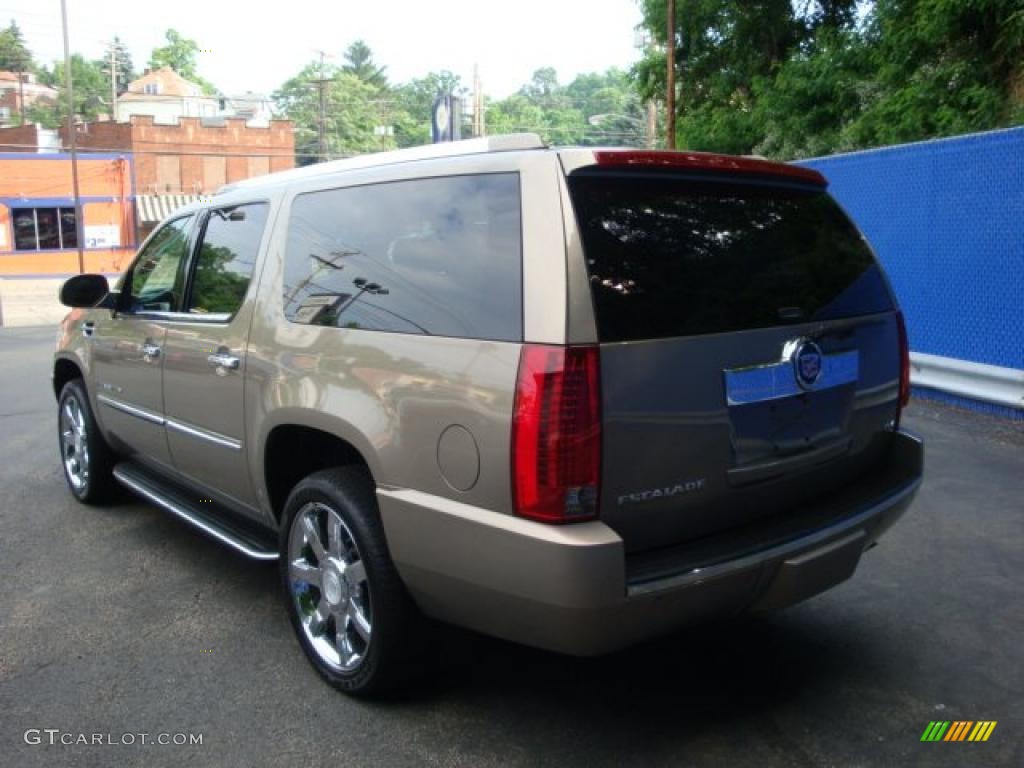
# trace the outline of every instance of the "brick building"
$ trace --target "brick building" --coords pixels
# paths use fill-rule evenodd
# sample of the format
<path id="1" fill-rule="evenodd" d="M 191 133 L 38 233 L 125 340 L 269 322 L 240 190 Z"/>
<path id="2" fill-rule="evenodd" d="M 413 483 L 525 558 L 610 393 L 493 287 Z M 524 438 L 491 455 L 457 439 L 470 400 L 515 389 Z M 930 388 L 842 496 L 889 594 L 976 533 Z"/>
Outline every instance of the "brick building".
<path id="1" fill-rule="evenodd" d="M 271 121 L 267 127 L 249 126 L 243 118 L 213 118 L 181 117 L 174 125 L 157 124 L 151 116 L 135 115 L 126 123 L 100 122 L 77 125 L 77 144 L 84 151 L 126 151 L 134 158 L 134 180 L 140 241 L 161 220 L 182 204 L 200 196 L 213 194 L 224 184 L 294 167 L 294 135 L 291 121 Z M 62 143 L 67 144 L 66 131 L 62 131 Z"/>
<path id="2" fill-rule="evenodd" d="M 124 153 L 95 153 L 80 158 L 78 166 L 82 221 L 79 228 L 76 216 L 70 156 L 66 153 L 0 152 L 0 276 L 26 276 L 65 275 L 79 272 L 77 245 L 79 234 L 83 237 L 85 271 L 112 274 L 125 269 L 136 248 L 133 205 L 131 157 Z"/>
<path id="3" fill-rule="evenodd" d="M 250 127 L 243 118 L 181 118 L 173 125 L 156 124 L 151 116 L 135 115 L 127 123 L 97 122 L 77 125 L 77 144 L 82 150 L 125 151 L 135 155 L 135 188 L 137 194 L 171 194 L 210 195 L 227 183 L 294 167 L 294 135 L 291 121 L 272 121 L 268 127 Z M 61 131 L 62 143 L 67 146 L 66 131 Z"/>
<path id="4" fill-rule="evenodd" d="M 48 151 L 60 151 L 59 138 L 56 130 L 43 129 L 38 125 L 31 122 L 24 125 L 7 126 L 0 128 L 0 152 L 13 152 L 34 153 Z"/>
<path id="5" fill-rule="evenodd" d="M 76 126 L 83 214 L 83 238 L 86 248 L 86 270 L 115 273 L 124 268 L 138 244 L 177 207 L 217 191 L 223 184 L 294 167 L 294 139 L 291 121 L 272 121 L 266 127 L 248 126 L 242 118 L 182 118 L 174 125 L 156 124 L 151 116 L 133 116 L 128 123 L 103 122 L 85 123 Z M 20 274 L 65 274 L 77 271 L 73 192 L 69 154 L 54 151 L 47 131 L 28 125 L 0 129 L 0 276 Z M 57 148 L 69 146 L 66 130 L 61 130 Z"/>

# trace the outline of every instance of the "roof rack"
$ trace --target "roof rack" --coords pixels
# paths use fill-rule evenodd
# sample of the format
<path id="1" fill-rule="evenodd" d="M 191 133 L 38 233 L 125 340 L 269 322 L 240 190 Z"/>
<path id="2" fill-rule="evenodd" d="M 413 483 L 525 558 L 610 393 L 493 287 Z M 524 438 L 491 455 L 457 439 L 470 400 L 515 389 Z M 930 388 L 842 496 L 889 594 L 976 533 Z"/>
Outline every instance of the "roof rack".
<path id="1" fill-rule="evenodd" d="M 496 152 L 543 149 L 547 146 L 535 133 L 517 133 L 426 145 L 404 149 L 367 154 L 317 164 L 276 173 L 269 177 L 263 176 L 231 183 L 217 189 L 219 194 L 263 184 L 273 184 L 326 175 L 336 171 L 351 170 L 421 160 Z"/>

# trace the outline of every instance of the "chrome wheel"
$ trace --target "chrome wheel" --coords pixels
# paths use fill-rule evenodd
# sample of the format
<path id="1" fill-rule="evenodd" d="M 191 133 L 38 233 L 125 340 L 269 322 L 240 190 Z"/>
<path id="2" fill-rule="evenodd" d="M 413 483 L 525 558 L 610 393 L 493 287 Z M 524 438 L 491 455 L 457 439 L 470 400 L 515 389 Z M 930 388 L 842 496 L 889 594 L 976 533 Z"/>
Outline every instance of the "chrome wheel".
<path id="1" fill-rule="evenodd" d="M 288 542 L 288 578 L 290 595 L 296 608 L 303 633 L 323 663 L 336 671 L 349 673 L 358 668 L 367 655 L 372 635 L 372 604 L 365 566 L 360 551 L 350 530 L 337 511 L 322 502 L 310 502 L 301 507 L 293 519 Z"/>
<path id="2" fill-rule="evenodd" d="M 69 481 L 76 492 L 81 492 L 88 484 L 90 470 L 86 419 L 81 405 L 75 395 L 66 396 L 60 415 L 61 445 L 63 463 Z"/>

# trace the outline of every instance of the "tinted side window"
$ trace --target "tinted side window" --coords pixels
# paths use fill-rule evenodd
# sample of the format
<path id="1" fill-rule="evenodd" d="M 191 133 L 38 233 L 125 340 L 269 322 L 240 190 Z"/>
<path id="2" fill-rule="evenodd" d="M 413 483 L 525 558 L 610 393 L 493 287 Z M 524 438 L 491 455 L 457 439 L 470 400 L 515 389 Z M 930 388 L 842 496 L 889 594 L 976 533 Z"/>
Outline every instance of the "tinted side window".
<path id="1" fill-rule="evenodd" d="M 187 311 L 196 314 L 225 313 L 234 314 L 241 305 L 252 276 L 268 213 L 268 204 L 250 204 L 222 209 L 210 211 L 195 262 Z"/>
<path id="2" fill-rule="evenodd" d="M 411 333 L 500 340 L 520 340 L 522 336 L 520 200 L 518 173 L 506 173 L 412 180 L 309 193 L 298 196 L 293 203 L 289 225 L 284 284 L 284 306 L 287 319 L 299 323 Z"/>
<path id="3" fill-rule="evenodd" d="M 192 217 L 187 216 L 168 222 L 158 231 L 139 254 L 131 271 L 131 309 L 135 311 L 173 311 L 180 305 L 182 286 L 180 278 L 180 268 L 187 252 L 189 229 Z"/>
<path id="4" fill-rule="evenodd" d="M 822 190 L 695 180 L 652 174 L 640 176 L 597 173 L 570 177 L 570 189 L 581 234 L 601 341 L 622 341 L 714 333 L 833 319 L 883 312 L 893 309 L 889 291 L 867 244 L 835 202 Z"/>

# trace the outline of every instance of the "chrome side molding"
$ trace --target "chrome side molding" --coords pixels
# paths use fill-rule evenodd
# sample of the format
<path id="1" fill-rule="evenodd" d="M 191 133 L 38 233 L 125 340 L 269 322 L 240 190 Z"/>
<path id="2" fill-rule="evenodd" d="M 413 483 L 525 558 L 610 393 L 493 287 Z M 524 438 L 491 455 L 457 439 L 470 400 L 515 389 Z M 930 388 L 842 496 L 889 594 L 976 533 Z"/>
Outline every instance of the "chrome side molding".
<path id="1" fill-rule="evenodd" d="M 167 428 L 233 450 L 237 451 L 241 450 L 241 441 L 216 433 L 210 431 L 197 428 L 168 418 L 165 423 Z"/>
<path id="2" fill-rule="evenodd" d="M 127 404 L 103 394 L 98 394 L 97 399 L 100 403 L 143 420 L 221 446 L 238 452 L 242 447 L 241 441 L 227 436 L 164 417 L 149 410 Z"/>
<path id="3" fill-rule="evenodd" d="M 114 409 L 157 425 L 164 425 L 165 419 L 160 415 L 149 410 L 127 404 L 103 394 L 97 394 L 96 398 L 99 403 L 106 405 Z"/>

